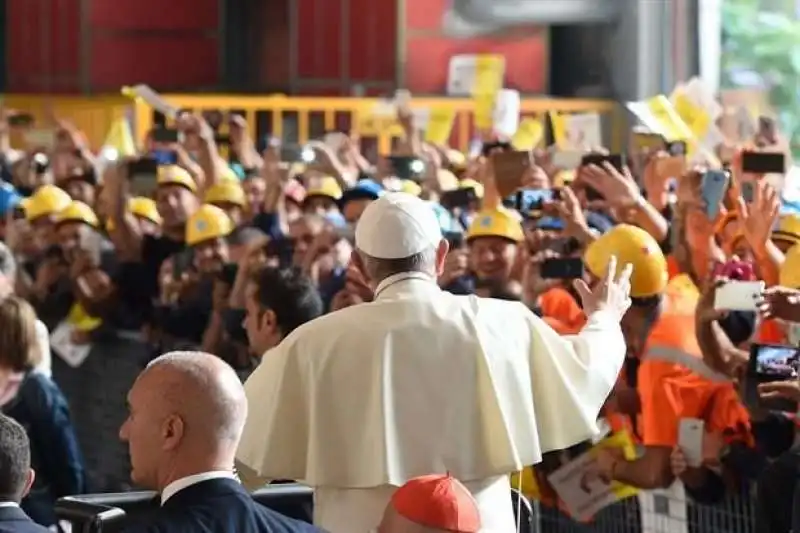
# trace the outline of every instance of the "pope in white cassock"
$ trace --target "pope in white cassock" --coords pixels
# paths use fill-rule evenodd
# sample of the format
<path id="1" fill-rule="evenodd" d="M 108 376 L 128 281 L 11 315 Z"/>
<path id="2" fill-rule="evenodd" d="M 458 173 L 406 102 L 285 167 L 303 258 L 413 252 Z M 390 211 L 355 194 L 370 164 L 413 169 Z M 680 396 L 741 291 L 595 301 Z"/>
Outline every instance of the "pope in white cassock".
<path id="1" fill-rule="evenodd" d="M 471 490 L 479 505 L 484 531 L 510 532 L 515 530 L 508 474 L 539 462 L 544 452 L 568 447 L 595 435 L 597 415 L 615 382 L 626 353 L 619 322 L 629 305 L 630 265 L 625 266 L 616 280 L 616 260 L 609 265 L 609 275 L 591 290 L 582 282 L 576 282 L 589 320 L 578 336 L 560 336 L 521 303 L 448 294 L 436 284 L 448 250 L 433 210 L 424 201 L 404 193 L 389 193 L 368 205 L 355 229 L 356 262 L 374 287 L 375 301 L 343 309 L 303 325 L 265 354 L 245 386 L 250 408 L 236 460 L 243 480 L 293 479 L 315 488 L 314 524 L 333 533 L 365 533 L 377 526 L 394 490 L 415 476 L 449 472 Z"/>

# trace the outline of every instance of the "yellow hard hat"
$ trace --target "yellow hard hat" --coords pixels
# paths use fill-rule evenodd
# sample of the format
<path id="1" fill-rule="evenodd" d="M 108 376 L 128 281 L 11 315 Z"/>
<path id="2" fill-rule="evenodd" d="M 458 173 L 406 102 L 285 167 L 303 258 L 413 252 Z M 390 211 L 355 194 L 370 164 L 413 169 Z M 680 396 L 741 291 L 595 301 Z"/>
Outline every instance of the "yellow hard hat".
<path id="1" fill-rule="evenodd" d="M 460 190 L 461 189 L 473 188 L 477 197 L 482 199 L 484 195 L 484 186 L 479 182 L 475 180 L 471 179 L 464 179 L 460 181 L 458 186 Z"/>
<path id="2" fill-rule="evenodd" d="M 146 197 L 134 197 L 128 200 L 128 209 L 134 216 L 146 219 L 160 226 L 162 223 L 162 219 L 157 209 L 155 201 Z M 113 231 L 115 226 L 112 220 L 108 219 L 105 226 L 108 231 Z"/>
<path id="3" fill-rule="evenodd" d="M 315 179 L 311 179 L 306 194 L 306 199 L 315 196 L 320 196 L 329 198 L 333 200 L 339 200 L 342 196 L 342 191 L 336 179 L 330 176 L 324 176 Z"/>
<path id="4" fill-rule="evenodd" d="M 664 291 L 668 281 L 667 261 L 656 240 L 643 229 L 627 224 L 621 224 L 614 227 L 589 245 L 584 254 L 583 260 L 586 267 L 594 276 L 605 277 L 611 256 L 617 256 L 617 276 L 626 265 L 631 264 L 633 268 L 631 279 L 631 297 L 645 297 L 659 295 Z"/>
<path id="5" fill-rule="evenodd" d="M 794 245 L 800 243 L 800 216 L 793 214 L 787 214 L 780 217 L 777 226 L 773 231 L 771 236 L 772 240 L 779 241 L 784 241 Z"/>
<path id="6" fill-rule="evenodd" d="M 65 209 L 72 203 L 72 199 L 67 192 L 53 185 L 44 185 L 36 190 L 36 192 L 31 196 L 22 200 L 21 204 L 25 212 L 26 218 L 30 221 L 48 215 L 55 215 Z"/>
<path id="7" fill-rule="evenodd" d="M 168 165 L 164 166 L 159 166 L 157 173 L 157 185 L 179 185 L 184 187 L 193 192 L 197 192 L 197 184 L 189 173 L 184 169 L 177 165 Z"/>
<path id="8" fill-rule="evenodd" d="M 800 246 L 795 245 L 787 252 L 779 273 L 779 283 L 783 286 L 795 289 L 800 289 Z"/>
<path id="9" fill-rule="evenodd" d="M 224 203 L 233 204 L 241 206 L 245 206 L 245 194 L 243 188 L 237 179 L 236 181 L 225 179 L 208 188 L 204 197 L 204 202 L 212 204 Z"/>
<path id="10" fill-rule="evenodd" d="M 72 201 L 68 206 L 56 215 L 56 223 L 69 222 L 77 222 L 87 224 L 95 228 L 99 228 L 99 219 L 91 207 L 80 201 Z"/>
<path id="11" fill-rule="evenodd" d="M 190 217 L 187 223 L 186 234 L 186 239 L 187 245 L 192 246 L 204 241 L 217 238 L 224 237 L 231 233 L 234 228 L 233 223 L 225 212 L 218 207 L 208 204 L 204 204 Z"/>
<path id="12" fill-rule="evenodd" d="M 495 209 L 482 211 L 477 214 L 470 225 L 466 235 L 468 240 L 480 237 L 500 237 L 516 242 L 522 242 L 524 238 L 523 228 L 519 219 L 513 212 L 503 207 Z"/>
<path id="13" fill-rule="evenodd" d="M 157 209 L 155 201 L 146 197 L 133 197 L 128 202 L 128 210 L 134 215 L 149 220 L 154 223 L 160 225 L 162 224 L 162 219 Z"/>

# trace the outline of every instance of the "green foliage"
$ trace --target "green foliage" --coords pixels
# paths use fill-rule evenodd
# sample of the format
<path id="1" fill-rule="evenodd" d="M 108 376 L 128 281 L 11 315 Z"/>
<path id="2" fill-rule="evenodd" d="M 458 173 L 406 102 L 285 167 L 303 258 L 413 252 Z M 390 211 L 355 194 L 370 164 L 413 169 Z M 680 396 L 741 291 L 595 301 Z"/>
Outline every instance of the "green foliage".
<path id="1" fill-rule="evenodd" d="M 782 13 L 760 11 L 758 0 L 726 0 L 723 4 L 723 33 L 721 67 L 721 83 L 723 88 L 737 88 L 734 78 L 741 78 L 741 73 L 748 72 L 758 73 L 769 91 L 770 100 L 777 113 L 784 133 L 791 138 L 796 156 L 800 145 L 800 22 Z"/>

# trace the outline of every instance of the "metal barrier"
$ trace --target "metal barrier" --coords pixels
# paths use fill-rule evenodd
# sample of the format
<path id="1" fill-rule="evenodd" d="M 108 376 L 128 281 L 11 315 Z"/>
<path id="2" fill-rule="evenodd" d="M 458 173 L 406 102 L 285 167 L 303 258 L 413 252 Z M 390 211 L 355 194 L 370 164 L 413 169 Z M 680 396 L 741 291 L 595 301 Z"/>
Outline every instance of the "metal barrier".
<path id="1" fill-rule="evenodd" d="M 69 522 L 75 532 L 95 533 L 113 531 L 121 531 L 135 519 L 141 519 L 159 508 L 160 500 L 157 494 L 151 491 L 138 491 L 138 492 L 94 494 L 65 497 L 57 501 L 55 511 L 59 520 Z M 313 523 L 313 490 L 300 484 L 280 484 L 265 487 L 254 492 L 253 499 L 260 504 L 286 516 L 309 523 Z"/>
<path id="2" fill-rule="evenodd" d="M 69 522 L 72 526 L 74 532 L 89 533 L 106 532 L 110 529 L 118 531 L 129 525 L 134 517 L 142 518 L 160 506 L 158 494 L 149 490 L 123 493 L 93 494 L 60 498 L 56 504 L 56 514 L 59 520 Z M 303 485 L 290 483 L 269 485 L 252 493 L 253 499 L 260 504 L 286 516 L 309 523 L 313 523 L 313 489 Z M 535 525 L 532 503 L 524 496 L 512 488 L 511 499 L 515 514 L 519 511 L 520 533 L 534 533 L 540 530 Z"/>
<path id="3" fill-rule="evenodd" d="M 260 138 L 267 134 L 283 138 L 288 141 L 302 143 L 332 130 L 355 131 L 368 140 L 374 139 L 376 153 L 389 154 L 393 140 L 401 133 L 396 126 L 377 125 L 365 119 L 381 100 L 374 98 L 291 97 L 282 95 L 261 96 L 217 95 L 162 95 L 167 102 L 179 108 L 200 111 L 234 111 L 245 115 L 253 138 Z M 100 148 L 114 120 L 124 115 L 131 119 L 135 138 L 141 141 L 157 119 L 152 109 L 142 101 L 119 96 L 83 98 L 54 96 L 39 97 L 8 94 L 4 101 L 7 107 L 32 113 L 40 125 L 48 124 L 51 116 L 68 120 L 84 132 L 93 148 Z M 550 111 L 569 113 L 597 112 L 604 116 L 606 129 L 610 135 L 612 149 L 621 147 L 624 121 L 623 111 L 614 103 L 606 100 L 540 98 L 526 98 L 521 101 L 521 113 L 526 116 L 542 118 Z M 415 97 L 412 106 L 423 109 L 449 109 L 457 114 L 450 143 L 455 147 L 467 152 L 474 130 L 472 117 L 474 104 L 469 98 Z"/>

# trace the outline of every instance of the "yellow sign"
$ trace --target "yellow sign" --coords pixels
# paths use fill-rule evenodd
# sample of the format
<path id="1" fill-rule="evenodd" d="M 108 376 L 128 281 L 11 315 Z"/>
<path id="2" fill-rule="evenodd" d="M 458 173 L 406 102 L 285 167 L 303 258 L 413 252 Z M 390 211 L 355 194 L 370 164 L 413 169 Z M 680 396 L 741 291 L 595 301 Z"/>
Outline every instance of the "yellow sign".
<path id="1" fill-rule="evenodd" d="M 544 127 L 541 121 L 533 118 L 523 118 L 520 122 L 518 129 L 511 140 L 513 147 L 517 150 L 531 151 L 541 143 L 544 133 Z"/>
<path id="2" fill-rule="evenodd" d="M 667 141 L 671 142 L 676 141 L 689 141 L 693 136 L 691 130 L 678 114 L 666 96 L 659 95 L 650 99 L 645 102 L 653 117 L 657 121 L 661 127 L 661 132 Z"/>
<path id="3" fill-rule="evenodd" d="M 425 133 L 425 138 L 426 142 L 436 145 L 446 145 L 449 141 L 456 114 L 454 110 L 450 108 L 435 108 L 430 111 L 427 127 Z"/>

